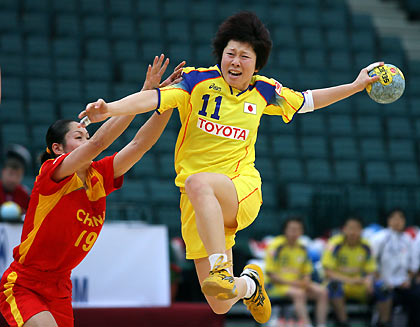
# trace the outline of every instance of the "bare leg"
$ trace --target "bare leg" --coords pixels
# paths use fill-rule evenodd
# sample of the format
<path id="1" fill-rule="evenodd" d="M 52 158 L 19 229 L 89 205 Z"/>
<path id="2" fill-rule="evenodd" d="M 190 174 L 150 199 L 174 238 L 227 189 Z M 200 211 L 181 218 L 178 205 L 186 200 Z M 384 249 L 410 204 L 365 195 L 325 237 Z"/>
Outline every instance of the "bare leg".
<path id="1" fill-rule="evenodd" d="M 385 301 L 381 301 L 377 302 L 377 306 L 379 314 L 379 321 L 383 323 L 389 322 L 391 318 L 392 301 L 393 300 L 389 299 Z"/>
<path id="2" fill-rule="evenodd" d="M 186 192 L 195 212 L 197 229 L 208 255 L 226 252 L 225 241 L 224 227 L 233 228 L 237 226 L 236 218 L 238 210 L 238 200 L 236 190 L 232 181 L 226 176 L 222 174 L 212 173 L 198 173 L 189 176 L 185 183 L 185 188 Z"/>
<path id="3" fill-rule="evenodd" d="M 345 302 L 344 297 L 338 297 L 340 298 L 335 298 L 331 300 L 334 310 L 335 313 L 337 317 L 340 322 L 344 322 L 347 321 L 347 314 L 345 306 Z"/>
<path id="4" fill-rule="evenodd" d="M 235 298 L 227 300 L 219 300 L 215 297 L 205 295 L 207 301 L 210 306 L 215 313 L 219 314 L 223 314 L 229 311 L 230 309 L 236 302 L 244 297 L 247 289 L 247 285 L 243 278 L 235 278 L 235 283 L 238 293 L 238 294 Z M 210 269 L 210 264 L 208 258 L 203 258 L 199 259 L 195 259 L 194 261 L 198 278 L 201 285 L 205 278 L 208 277 Z M 225 252 L 228 257 L 228 260 L 232 260 L 232 249 L 230 249 Z M 231 267 L 229 271 L 233 274 Z"/>
<path id="5" fill-rule="evenodd" d="M 319 284 L 315 283 L 311 283 L 308 290 L 308 296 L 316 300 L 316 321 L 318 325 L 326 324 L 327 317 L 328 311 L 328 293 L 327 289 L 323 286 Z"/>
<path id="6" fill-rule="evenodd" d="M 290 287 L 287 293 L 287 295 L 291 297 L 293 301 L 295 310 L 297 315 L 298 319 L 306 324 L 310 324 L 310 319 L 308 314 L 306 302 L 307 302 L 306 293 L 303 289 L 295 287 Z"/>
<path id="7" fill-rule="evenodd" d="M 50 312 L 48 311 L 43 311 L 31 317 L 23 326 L 24 327 L 56 327 L 58 326 L 54 318 Z"/>

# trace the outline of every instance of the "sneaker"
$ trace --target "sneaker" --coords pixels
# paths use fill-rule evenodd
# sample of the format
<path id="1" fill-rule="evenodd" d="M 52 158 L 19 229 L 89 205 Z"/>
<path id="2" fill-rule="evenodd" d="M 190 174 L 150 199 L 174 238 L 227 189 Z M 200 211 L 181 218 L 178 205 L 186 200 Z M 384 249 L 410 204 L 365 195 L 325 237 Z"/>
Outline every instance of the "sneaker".
<path id="1" fill-rule="evenodd" d="M 244 298 L 244 303 L 254 318 L 257 322 L 262 324 L 267 322 L 270 318 L 271 314 L 271 304 L 264 287 L 264 278 L 263 273 L 261 269 L 258 265 L 250 264 L 245 266 L 244 270 L 240 276 L 246 275 L 253 279 L 256 284 L 256 290 L 252 296 L 248 299 Z"/>
<path id="2" fill-rule="evenodd" d="M 224 300 L 231 299 L 237 296 L 237 290 L 235 285 L 234 278 L 227 269 L 232 266 L 231 261 L 223 262 L 223 258 L 221 255 L 217 260 L 213 268 L 210 272 L 208 277 L 204 280 L 202 284 L 201 289 L 204 294 L 208 296 L 212 296 L 216 297 L 220 300 Z"/>

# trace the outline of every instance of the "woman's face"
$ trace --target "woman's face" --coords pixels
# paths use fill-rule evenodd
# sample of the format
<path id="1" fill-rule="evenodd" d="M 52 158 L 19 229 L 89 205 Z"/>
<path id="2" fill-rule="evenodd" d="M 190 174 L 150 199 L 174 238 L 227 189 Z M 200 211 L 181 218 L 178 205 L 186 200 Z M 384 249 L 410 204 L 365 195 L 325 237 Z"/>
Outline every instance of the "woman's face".
<path id="1" fill-rule="evenodd" d="M 64 153 L 68 153 L 72 151 L 84 143 L 89 139 L 89 135 L 88 131 L 84 128 L 78 127 L 78 123 L 76 122 L 71 122 L 69 125 L 69 130 L 66 134 L 65 136 L 65 140 Z"/>
<path id="2" fill-rule="evenodd" d="M 249 43 L 232 40 L 230 40 L 224 50 L 222 55 L 221 66 L 222 73 L 224 78 L 229 85 L 241 91 L 247 89 L 251 81 L 253 75 L 257 70 L 255 69 L 257 56 L 251 45 Z"/>
<path id="3" fill-rule="evenodd" d="M 53 143 L 52 147 L 56 155 L 60 155 L 65 153 L 69 153 L 87 141 L 89 137 L 88 131 L 84 128 L 78 127 L 78 122 L 72 122 L 68 124 L 69 130 L 65 135 L 63 144 Z"/>

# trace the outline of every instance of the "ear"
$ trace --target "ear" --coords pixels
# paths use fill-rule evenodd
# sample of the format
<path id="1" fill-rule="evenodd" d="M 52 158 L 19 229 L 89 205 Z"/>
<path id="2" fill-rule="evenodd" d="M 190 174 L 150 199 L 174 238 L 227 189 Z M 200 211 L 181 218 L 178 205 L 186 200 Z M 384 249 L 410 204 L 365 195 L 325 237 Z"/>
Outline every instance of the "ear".
<path id="1" fill-rule="evenodd" d="M 56 155 L 60 155 L 64 153 L 64 148 L 62 144 L 57 143 L 53 143 L 52 145 L 52 149 L 53 151 Z"/>

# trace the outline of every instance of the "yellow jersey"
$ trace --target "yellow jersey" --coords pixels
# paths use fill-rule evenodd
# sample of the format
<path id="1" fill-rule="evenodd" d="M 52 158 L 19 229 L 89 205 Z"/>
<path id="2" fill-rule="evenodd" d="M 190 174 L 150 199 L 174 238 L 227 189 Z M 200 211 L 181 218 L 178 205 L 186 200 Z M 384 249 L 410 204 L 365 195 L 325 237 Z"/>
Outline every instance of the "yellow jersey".
<path id="1" fill-rule="evenodd" d="M 275 80 L 258 75 L 254 75 L 248 88 L 242 91 L 232 88 L 223 78 L 218 65 L 208 68 L 197 68 L 189 67 L 183 69 L 183 80 L 179 83 L 159 90 L 159 101 L 157 112 L 161 113 L 172 108 L 178 108 L 180 119 L 182 125 L 178 135 L 175 151 L 175 168 L 177 175 L 175 182 L 177 186 L 184 187 L 185 180 L 189 175 L 201 172 L 212 172 L 225 174 L 230 178 L 241 175 L 260 176 L 254 166 L 255 156 L 254 146 L 256 141 L 258 128 L 262 114 L 281 115 L 286 123 L 290 123 L 295 113 L 304 105 L 304 96 L 302 92 L 296 92 L 283 86 Z"/>
<path id="2" fill-rule="evenodd" d="M 353 247 L 348 246 L 343 235 L 336 235 L 329 240 L 327 248 L 324 253 L 322 259 L 322 264 L 324 268 L 339 272 L 351 277 L 360 277 L 366 274 L 372 273 L 376 271 L 376 263 L 369 244 L 366 240 L 362 239 L 359 244 Z"/>
<path id="3" fill-rule="evenodd" d="M 299 242 L 295 246 L 290 246 L 284 236 L 278 236 L 271 241 L 266 250 L 265 265 L 266 272 L 269 273 L 279 274 L 284 280 L 291 281 L 300 280 L 303 276 L 312 274 L 313 268 L 312 264 L 305 246 Z M 269 283 L 269 276 L 268 281 Z"/>

